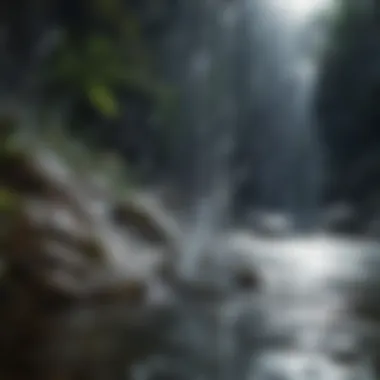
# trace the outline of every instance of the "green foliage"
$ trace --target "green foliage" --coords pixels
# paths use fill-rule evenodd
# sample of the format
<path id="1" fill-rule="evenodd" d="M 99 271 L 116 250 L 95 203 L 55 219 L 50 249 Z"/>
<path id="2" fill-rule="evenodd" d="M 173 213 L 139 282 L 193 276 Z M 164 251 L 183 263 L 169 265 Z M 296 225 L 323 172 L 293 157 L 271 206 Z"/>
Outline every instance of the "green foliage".
<path id="1" fill-rule="evenodd" d="M 77 167 L 83 162 L 83 171 L 87 170 L 88 162 L 99 166 L 104 161 L 104 157 L 95 160 L 92 154 L 84 153 L 83 147 L 74 149 L 73 136 L 69 136 L 69 144 L 55 128 L 53 119 L 60 119 L 61 127 L 68 134 L 73 133 L 93 154 L 103 143 L 108 127 L 116 129 L 129 128 L 121 121 L 128 119 L 138 123 L 149 130 L 155 127 L 154 136 L 160 147 L 170 146 L 174 130 L 174 114 L 177 110 L 178 95 L 174 89 L 159 80 L 155 68 L 156 51 L 150 46 L 156 42 L 156 36 L 150 38 L 143 29 L 144 25 L 150 26 L 143 17 L 140 4 L 135 11 L 128 0 L 78 0 L 68 5 L 69 10 L 61 11 L 65 0 L 44 1 L 31 1 L 27 8 L 31 13 L 29 21 L 33 21 L 23 29 L 21 35 L 14 38 L 21 52 L 25 49 L 27 53 L 36 58 L 36 64 L 26 74 L 26 79 L 33 77 L 26 85 L 27 89 L 25 97 L 33 96 L 31 103 L 32 113 L 27 122 L 29 131 L 7 139 L 6 149 L 15 151 L 20 144 L 29 147 L 38 145 L 36 133 L 50 132 L 48 145 L 61 156 L 61 149 L 66 150 L 68 154 L 63 154 L 69 163 Z M 113 163 L 108 162 L 121 160 L 107 160 L 109 166 L 106 171 L 115 173 L 115 179 L 128 177 L 128 182 L 134 183 L 137 176 L 132 167 L 128 169 L 132 172 L 125 175 L 125 167 L 122 171 Z M 148 0 L 143 6 L 149 15 L 162 12 L 165 6 L 162 1 Z M 13 30 L 19 30 L 18 10 L 9 3 L 13 13 L 6 14 L 6 26 L 12 24 Z M 38 14 L 41 25 L 37 28 L 42 42 L 36 41 L 32 33 Z M 56 15 L 59 19 L 60 30 L 52 29 L 50 25 L 56 25 Z M 129 102 L 138 105 L 131 111 L 133 118 L 127 114 L 131 108 Z M 1 139 L 7 128 L 1 127 Z M 20 14 L 24 15 L 26 11 L 20 9 Z"/>
<path id="2" fill-rule="evenodd" d="M 88 88 L 88 98 L 91 104 L 106 116 L 111 117 L 116 117 L 119 113 L 119 105 L 115 96 L 108 87 L 100 84 L 94 84 Z"/>
<path id="3" fill-rule="evenodd" d="M 20 201 L 16 194 L 5 187 L 0 187 L 0 213 L 2 214 L 11 212 L 15 210 Z"/>
<path id="4" fill-rule="evenodd" d="M 119 49 L 111 39 L 104 36 L 89 36 L 83 43 L 83 48 L 75 45 L 67 38 L 58 48 L 53 61 L 49 82 L 74 99 L 85 99 L 91 105 L 106 116 L 111 117 L 117 116 L 119 109 L 118 99 L 115 93 L 115 89 L 122 84 L 126 69 L 122 57 L 118 54 Z M 125 85 L 129 85 L 126 81 Z"/>
<path id="5" fill-rule="evenodd" d="M 98 32 L 89 31 L 85 35 L 80 37 L 71 35 L 68 31 L 54 52 L 51 62 L 49 60 L 46 78 L 48 85 L 75 102 L 83 102 L 107 118 L 116 118 L 121 114 L 120 95 L 125 90 L 131 91 L 142 94 L 153 101 L 159 111 L 160 116 L 168 114 L 173 97 L 171 92 L 164 86 L 157 81 L 152 65 L 152 60 L 149 55 L 149 49 L 144 39 L 138 17 L 129 9 L 125 7 L 124 2 L 120 0 L 96 0 L 88 8 L 88 13 L 95 19 L 100 20 L 101 25 L 109 26 L 108 31 Z"/>

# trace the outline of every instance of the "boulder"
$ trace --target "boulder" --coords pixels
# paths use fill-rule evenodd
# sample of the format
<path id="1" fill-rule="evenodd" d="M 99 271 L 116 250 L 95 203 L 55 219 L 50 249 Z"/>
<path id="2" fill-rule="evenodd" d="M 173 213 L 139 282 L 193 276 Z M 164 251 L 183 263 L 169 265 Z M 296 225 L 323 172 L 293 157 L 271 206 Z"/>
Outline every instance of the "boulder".
<path id="1" fill-rule="evenodd" d="M 0 238 L 0 324 L 0 376 L 4 379 L 9 378 L 49 380 L 106 379 L 124 377 L 136 362 L 154 348 L 155 338 L 161 330 L 168 306 L 168 286 L 161 275 L 168 257 L 166 253 L 170 240 L 157 221 L 150 218 L 148 209 L 118 203 L 111 191 L 101 193 L 93 191 L 52 153 L 46 150 L 22 151 L 2 149 L 0 160 Z M 93 207 L 102 204 L 101 210 Z"/>

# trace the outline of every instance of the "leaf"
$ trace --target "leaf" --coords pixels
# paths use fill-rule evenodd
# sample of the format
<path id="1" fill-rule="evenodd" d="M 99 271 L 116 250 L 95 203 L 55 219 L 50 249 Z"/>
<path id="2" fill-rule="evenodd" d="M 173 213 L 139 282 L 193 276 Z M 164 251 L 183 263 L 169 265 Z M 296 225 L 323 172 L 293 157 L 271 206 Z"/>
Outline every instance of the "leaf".
<path id="1" fill-rule="evenodd" d="M 87 94 L 89 100 L 92 105 L 107 117 L 116 117 L 119 113 L 119 106 L 116 97 L 108 87 L 103 85 L 96 84 L 90 87 Z"/>
<path id="2" fill-rule="evenodd" d="M 0 212 L 3 213 L 6 211 L 13 211 L 17 205 L 19 200 L 16 194 L 9 189 L 5 187 L 1 187 L 0 190 Z"/>

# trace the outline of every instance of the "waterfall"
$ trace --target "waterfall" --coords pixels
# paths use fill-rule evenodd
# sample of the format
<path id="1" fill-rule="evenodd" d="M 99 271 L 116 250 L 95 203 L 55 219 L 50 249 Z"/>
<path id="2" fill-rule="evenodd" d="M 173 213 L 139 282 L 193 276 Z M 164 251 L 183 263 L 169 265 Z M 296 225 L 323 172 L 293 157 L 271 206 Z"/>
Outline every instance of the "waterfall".
<path id="1" fill-rule="evenodd" d="M 231 221 L 239 182 L 253 181 L 255 185 L 254 206 L 278 212 L 291 217 L 298 232 L 315 227 L 318 217 L 320 189 L 323 176 L 322 148 L 317 135 L 313 109 L 313 99 L 315 83 L 318 74 L 319 52 L 324 26 L 317 22 L 316 15 L 330 7 L 328 0 L 310 2 L 298 0 L 284 2 L 280 0 L 195 0 L 182 4 L 176 31 L 176 56 L 171 58 L 178 61 L 178 78 L 181 89 L 181 108 L 179 124 L 182 131 L 174 161 L 177 166 L 177 172 L 189 197 L 188 227 L 180 267 L 181 275 L 193 277 L 196 270 L 200 254 L 217 233 Z M 237 165 L 234 160 L 244 148 L 247 152 Z M 249 200 L 243 208 L 252 209 Z"/>
<path id="2" fill-rule="evenodd" d="M 136 380 L 176 379 L 181 380 L 374 380 L 378 362 L 378 327 L 373 325 L 371 312 L 380 313 L 373 301 L 380 287 L 378 275 L 380 269 L 379 244 L 365 241 L 355 241 L 317 234 L 298 234 L 279 239 L 272 239 L 236 227 L 233 214 L 241 186 L 252 192 L 242 203 L 242 208 L 271 210 L 291 216 L 297 233 L 312 229 L 318 224 L 319 199 L 323 176 L 323 147 L 319 139 L 314 114 L 314 96 L 328 25 L 322 13 L 332 14 L 333 0 L 189 0 L 182 3 L 174 41 L 178 79 L 181 89 L 180 136 L 174 162 L 179 181 L 188 194 L 187 229 L 178 262 L 176 319 L 171 325 L 164 345 L 156 355 L 143 363 L 144 371 L 135 376 Z M 254 281 L 246 286 L 246 273 Z M 361 307 L 365 310 L 360 314 L 355 310 Z"/>
<path id="3" fill-rule="evenodd" d="M 261 1 L 247 0 L 249 15 L 246 20 L 251 22 L 249 30 L 252 65 L 248 80 L 252 83 L 252 105 L 257 109 L 255 119 L 257 125 L 249 127 L 256 129 L 253 138 L 252 146 L 258 146 L 255 155 L 256 161 L 257 191 L 259 202 L 263 206 L 292 216 L 297 229 L 314 226 L 317 218 L 320 190 L 323 177 L 323 170 L 321 158 L 322 147 L 317 135 L 313 107 L 313 99 L 320 58 L 321 43 L 326 28 L 317 19 L 318 14 L 332 5 L 325 1 L 291 1 L 271 0 Z"/>
<path id="4" fill-rule="evenodd" d="M 182 123 L 185 127 L 184 147 L 180 143 L 179 161 L 191 162 L 186 168 L 180 165 L 180 171 L 189 178 L 186 191 L 190 193 L 189 231 L 184 242 L 184 252 L 180 270 L 183 277 L 193 277 L 196 271 L 199 259 L 198 254 L 202 252 L 217 231 L 226 222 L 230 203 L 232 180 L 230 162 L 234 147 L 236 116 L 236 100 L 233 93 L 234 57 L 239 4 L 234 2 L 207 0 L 196 0 L 187 3 L 184 7 L 181 25 L 185 41 L 189 41 L 188 49 L 183 67 L 182 92 L 183 115 Z M 187 152 L 191 158 L 183 157 Z"/>

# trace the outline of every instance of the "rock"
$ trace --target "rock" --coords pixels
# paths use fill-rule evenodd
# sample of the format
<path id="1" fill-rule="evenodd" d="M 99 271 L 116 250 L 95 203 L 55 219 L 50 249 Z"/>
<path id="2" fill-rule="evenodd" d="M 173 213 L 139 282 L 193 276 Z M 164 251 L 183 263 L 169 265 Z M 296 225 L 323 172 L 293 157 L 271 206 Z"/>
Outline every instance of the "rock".
<path id="1" fill-rule="evenodd" d="M 0 169 L 2 182 L 7 184 L 7 187 L 12 190 L 22 194 L 47 196 L 52 197 L 54 196 L 58 197 L 63 194 L 59 192 L 59 187 L 55 186 L 55 180 L 47 174 L 45 175 L 37 163 L 29 158 L 27 155 L 23 155 L 16 152 L 9 152 L 6 154 L 2 153 L 0 161 Z"/>
<path id="2" fill-rule="evenodd" d="M 355 231 L 355 212 L 353 208 L 349 205 L 344 203 L 340 203 L 335 205 L 330 206 L 323 214 L 321 219 L 321 229 L 324 231 L 340 233 L 349 233 Z"/>
<path id="3" fill-rule="evenodd" d="M 163 210 L 161 206 L 154 197 L 138 195 L 140 196 L 132 196 L 129 200 L 116 204 L 111 213 L 113 218 L 116 222 L 125 226 L 130 229 L 139 236 L 149 240 L 152 244 L 160 244 L 175 249 L 175 244 L 181 236 L 181 232 L 179 227 L 171 216 Z"/>
<path id="4" fill-rule="evenodd" d="M 235 278 L 236 284 L 239 290 L 248 291 L 257 291 L 261 289 L 261 279 L 251 268 L 251 270 L 245 267 L 241 267 L 236 270 Z"/>
<path id="5" fill-rule="evenodd" d="M 8 378 L 51 380 L 59 378 L 63 380 L 120 378 L 140 358 L 153 349 L 156 335 L 162 330 L 161 325 L 166 319 L 170 293 L 161 272 L 168 258 L 166 251 L 171 239 L 157 220 L 149 215 L 149 209 L 134 204 L 122 206 L 113 199 L 111 192 L 91 192 L 58 159 L 45 151 L 35 153 L 17 152 L 2 154 L 0 165 L 0 213 L 4 228 L 1 228 L 0 252 L 3 269 L 0 280 L 0 322 L 3 327 L 0 332 L 0 376 Z M 102 204 L 101 210 L 94 208 L 94 204 Z"/>
<path id="6" fill-rule="evenodd" d="M 286 236 L 293 232 L 293 225 L 292 221 L 290 217 L 284 214 L 267 212 L 265 211 L 255 211 L 250 214 L 249 219 L 249 223 L 255 232 L 262 235 L 275 237 Z"/>

